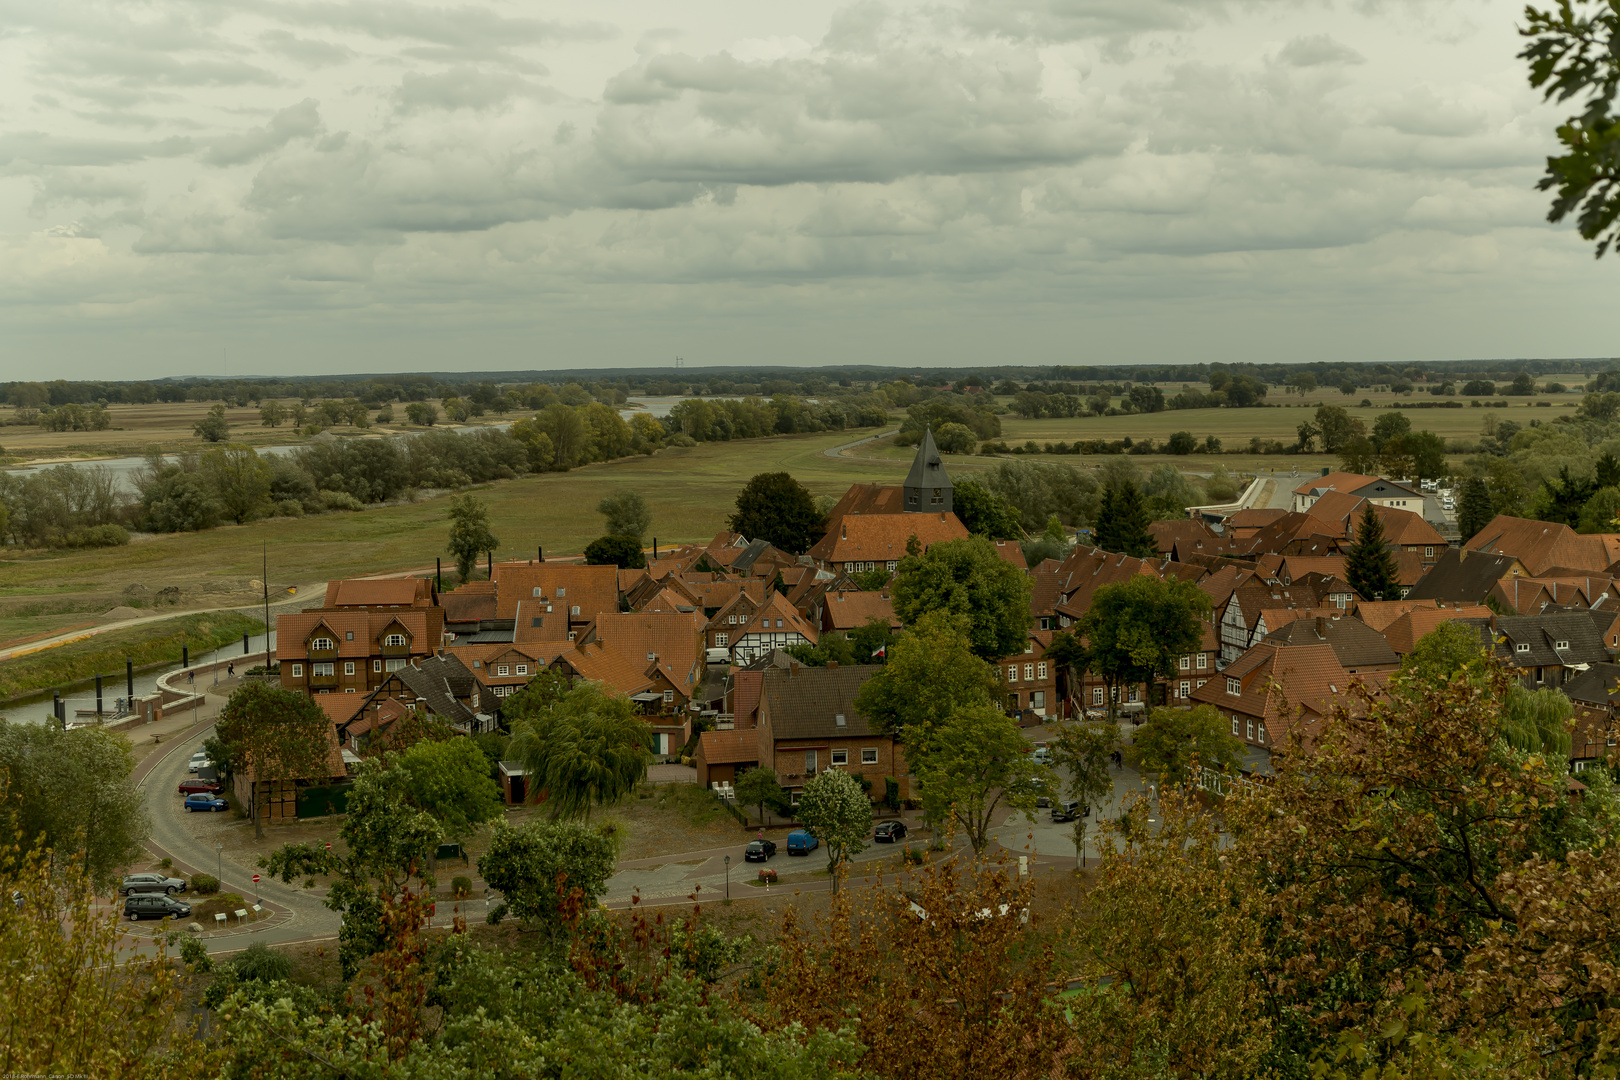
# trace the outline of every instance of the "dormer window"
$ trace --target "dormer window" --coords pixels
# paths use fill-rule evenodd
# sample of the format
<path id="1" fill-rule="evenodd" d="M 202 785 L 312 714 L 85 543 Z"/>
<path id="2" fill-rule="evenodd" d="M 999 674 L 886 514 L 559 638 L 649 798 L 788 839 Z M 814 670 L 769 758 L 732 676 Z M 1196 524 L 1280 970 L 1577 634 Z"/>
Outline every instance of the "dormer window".
<path id="1" fill-rule="evenodd" d="M 835 714 L 835 725 L 838 727 L 846 727 L 846 719 L 845 714 Z"/>
<path id="2" fill-rule="evenodd" d="M 354 639 L 353 631 L 347 631 L 345 634 L 345 639 L 348 641 L 353 641 Z"/>
<path id="3" fill-rule="evenodd" d="M 386 636 L 384 640 L 385 647 L 402 647 L 406 645 L 406 637 L 402 634 L 394 633 Z"/>
<path id="4" fill-rule="evenodd" d="M 1566 640 L 1559 640 L 1555 642 L 1555 649 L 1560 651 L 1569 649 L 1569 642 Z"/>
<path id="5" fill-rule="evenodd" d="M 1236 696 L 1241 695 L 1242 691 L 1241 682 L 1238 678 L 1231 677 L 1227 677 L 1226 682 L 1226 690 L 1228 694 Z"/>
<path id="6" fill-rule="evenodd" d="M 509 665 L 503 664 L 497 665 L 497 676 L 506 676 L 510 674 Z"/>
<path id="7" fill-rule="evenodd" d="M 559 587 L 556 592 L 557 597 L 561 598 L 566 597 L 567 591 L 565 587 Z"/>
<path id="8" fill-rule="evenodd" d="M 1518 643 L 1516 646 L 1516 653 L 1528 653 L 1530 650 L 1530 645 L 1527 643 Z"/>
<path id="9" fill-rule="evenodd" d="M 316 637 L 311 640 L 310 645 L 311 650 L 316 651 L 329 651 L 335 649 L 336 643 L 333 639 L 325 637 Z"/>
<path id="10" fill-rule="evenodd" d="M 534 587 L 532 590 L 532 597 L 537 598 L 542 596 L 542 589 L 539 587 Z"/>

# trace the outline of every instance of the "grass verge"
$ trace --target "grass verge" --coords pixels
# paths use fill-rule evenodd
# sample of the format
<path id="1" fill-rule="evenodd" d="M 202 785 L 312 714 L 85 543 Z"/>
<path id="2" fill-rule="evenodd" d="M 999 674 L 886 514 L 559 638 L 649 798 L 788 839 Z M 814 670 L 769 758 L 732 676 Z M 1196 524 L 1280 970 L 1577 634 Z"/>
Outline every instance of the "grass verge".
<path id="1" fill-rule="evenodd" d="M 126 658 L 138 667 L 180 660 L 182 645 L 190 646 L 195 654 L 239 640 L 244 633 L 260 633 L 264 627 L 263 621 L 232 612 L 199 613 L 107 633 L 7 661 L 0 669 L 0 702 L 91 679 L 97 674 L 122 674 Z"/>

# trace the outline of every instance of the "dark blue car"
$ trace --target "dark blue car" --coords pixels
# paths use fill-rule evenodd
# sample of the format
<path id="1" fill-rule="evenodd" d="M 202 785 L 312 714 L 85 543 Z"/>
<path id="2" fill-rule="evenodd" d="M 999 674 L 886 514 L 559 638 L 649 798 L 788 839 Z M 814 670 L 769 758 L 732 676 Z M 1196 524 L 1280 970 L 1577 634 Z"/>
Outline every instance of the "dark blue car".
<path id="1" fill-rule="evenodd" d="M 210 812 L 217 811 L 223 811 L 229 808 L 227 801 L 219 796 L 205 793 L 195 793 L 187 796 L 184 802 L 184 809 L 191 812 L 202 811 Z"/>

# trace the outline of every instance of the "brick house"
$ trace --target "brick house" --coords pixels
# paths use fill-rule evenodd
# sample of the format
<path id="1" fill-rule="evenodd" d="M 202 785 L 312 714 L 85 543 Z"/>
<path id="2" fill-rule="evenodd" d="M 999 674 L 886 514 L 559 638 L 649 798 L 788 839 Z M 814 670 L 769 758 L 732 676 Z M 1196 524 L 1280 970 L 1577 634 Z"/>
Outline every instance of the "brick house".
<path id="1" fill-rule="evenodd" d="M 1230 722 L 1231 734 L 1247 745 L 1269 751 L 1298 727 L 1306 746 L 1335 704 L 1344 704 L 1354 712 L 1359 708 L 1349 689 L 1357 679 L 1380 689 L 1390 673 L 1386 671 L 1354 676 L 1342 667 L 1332 647 L 1326 644 L 1285 645 L 1265 640 L 1251 649 L 1191 695 L 1192 703 L 1213 705 Z M 1275 694 L 1271 689 L 1274 682 L 1280 689 Z"/>
<path id="2" fill-rule="evenodd" d="M 384 610 L 315 610 L 277 616 L 276 649 L 282 686 L 309 694 L 332 693 L 369 693 L 382 683 L 387 674 L 432 656 L 443 644 L 444 627 L 443 610 L 433 606 Z"/>
<path id="3" fill-rule="evenodd" d="M 1046 660 L 1046 651 L 1052 641 L 1054 631 L 1031 630 L 1026 634 L 1024 651 L 1002 658 L 994 662 L 1004 682 L 1006 711 L 1026 727 L 1042 723 L 1048 718 L 1063 715 L 1058 666 Z"/>
<path id="4" fill-rule="evenodd" d="M 910 798 L 909 768 L 901 745 L 892 737 L 873 731 L 853 703 L 860 686 L 880 670 L 877 666 L 842 666 L 812 667 L 795 664 L 765 669 L 758 711 L 758 763 L 772 767 L 795 803 L 806 782 L 827 768 L 843 769 L 871 781 L 874 800 L 883 798 L 886 777 L 897 781 L 901 798 Z"/>
<path id="5" fill-rule="evenodd" d="M 774 590 L 769 590 L 763 602 L 756 605 L 750 596 L 740 595 L 708 623 L 705 632 L 708 648 L 729 649 L 735 663 L 742 665 L 774 649 L 797 645 L 815 645 L 820 633 L 786 597 Z"/>

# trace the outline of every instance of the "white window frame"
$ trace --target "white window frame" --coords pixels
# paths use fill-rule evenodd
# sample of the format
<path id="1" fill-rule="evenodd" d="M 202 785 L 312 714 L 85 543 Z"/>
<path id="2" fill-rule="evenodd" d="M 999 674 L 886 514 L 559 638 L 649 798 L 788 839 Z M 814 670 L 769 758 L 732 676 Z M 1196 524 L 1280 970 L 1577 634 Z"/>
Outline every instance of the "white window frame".
<path id="1" fill-rule="evenodd" d="M 297 678 L 303 677 L 303 665 L 299 663 L 295 663 L 291 665 L 291 673 L 292 677 Z"/>
<path id="2" fill-rule="evenodd" d="M 312 662 L 311 667 L 311 677 L 335 677 L 335 664 L 332 662 Z"/>
<path id="3" fill-rule="evenodd" d="M 1254 736 L 1254 722 L 1252 718 L 1246 718 L 1245 724 L 1246 732 L 1245 737 L 1252 741 Z"/>
<path id="4" fill-rule="evenodd" d="M 674 700 L 674 691 L 669 689 L 663 690 L 663 701 L 666 703 L 672 703 Z"/>
<path id="5" fill-rule="evenodd" d="M 831 752 L 831 767 L 848 766 L 848 749 L 833 749 Z"/>
<path id="6" fill-rule="evenodd" d="M 1024 681 L 1034 681 L 1034 665 L 1026 662 L 1023 666 Z"/>
<path id="7" fill-rule="evenodd" d="M 1237 678 L 1228 676 L 1226 682 L 1226 693 L 1235 696 L 1241 696 L 1241 681 Z"/>
<path id="8" fill-rule="evenodd" d="M 515 667 L 515 675 L 524 676 L 529 674 L 528 668 L 528 664 L 517 664 Z"/>
<path id="9" fill-rule="evenodd" d="M 879 758 L 879 752 L 877 748 L 862 748 L 861 753 L 861 761 L 862 765 L 874 765 L 878 764 Z"/>
<path id="10" fill-rule="evenodd" d="M 1104 688 L 1100 686 L 1095 686 L 1092 691 L 1092 706 L 1099 707 L 1105 704 L 1104 697 Z"/>
<path id="11" fill-rule="evenodd" d="M 497 676 L 508 676 L 510 673 L 510 666 L 507 664 L 498 664 L 496 672 Z"/>
<path id="12" fill-rule="evenodd" d="M 351 676 L 355 675 L 355 662 L 351 661 L 344 661 L 344 676 Z"/>
<path id="13" fill-rule="evenodd" d="M 375 673 L 381 673 L 382 669 L 382 663 L 381 659 L 374 659 L 372 663 L 372 671 Z"/>
<path id="14" fill-rule="evenodd" d="M 1191 684 L 1189 680 L 1181 680 L 1178 685 L 1178 697 L 1185 699 L 1190 696 Z"/>
<path id="15" fill-rule="evenodd" d="M 1007 666 L 1007 682 L 1017 682 L 1018 678 L 1018 664 L 1012 664 Z"/>
<path id="16" fill-rule="evenodd" d="M 1208 657 L 1204 652 L 1197 655 L 1196 666 L 1197 670 L 1203 671 L 1207 669 Z"/>
<path id="17" fill-rule="evenodd" d="M 726 632 L 717 632 L 715 635 L 715 647 L 727 647 L 729 644 L 729 634 Z"/>
<path id="18" fill-rule="evenodd" d="M 1566 640 L 1557 640 L 1555 643 L 1555 650 L 1567 650 L 1569 647 L 1569 642 Z"/>
<path id="19" fill-rule="evenodd" d="M 384 647 L 403 647 L 407 645 L 407 641 L 405 635 L 397 633 L 386 635 L 384 642 Z"/>
<path id="20" fill-rule="evenodd" d="M 1530 647 L 1528 643 L 1516 643 L 1515 649 L 1516 653 L 1527 653 L 1530 651 Z"/>
<path id="21" fill-rule="evenodd" d="M 1048 677 L 1048 667 L 1046 662 L 1041 662 L 1037 664 L 1037 678 L 1043 680 Z"/>
<path id="22" fill-rule="evenodd" d="M 1189 654 L 1179 658 L 1179 670 L 1183 671 L 1187 671 L 1191 669 L 1192 661 L 1192 656 Z"/>
<path id="23" fill-rule="evenodd" d="M 1257 724 L 1257 743 L 1264 745 L 1267 741 L 1267 731 L 1265 723 L 1262 721 Z"/>
<path id="24" fill-rule="evenodd" d="M 322 637 L 318 637 L 311 640 L 310 647 L 311 651 L 331 651 L 336 649 L 336 641 L 330 638 Z"/>
<path id="25" fill-rule="evenodd" d="M 1232 733 L 1235 737 L 1240 735 L 1240 719 L 1238 714 L 1233 713 L 1231 719 L 1232 729 Z"/>

